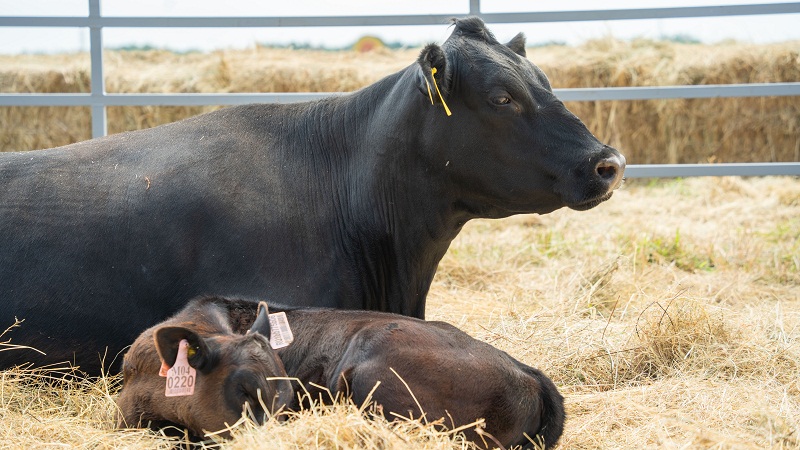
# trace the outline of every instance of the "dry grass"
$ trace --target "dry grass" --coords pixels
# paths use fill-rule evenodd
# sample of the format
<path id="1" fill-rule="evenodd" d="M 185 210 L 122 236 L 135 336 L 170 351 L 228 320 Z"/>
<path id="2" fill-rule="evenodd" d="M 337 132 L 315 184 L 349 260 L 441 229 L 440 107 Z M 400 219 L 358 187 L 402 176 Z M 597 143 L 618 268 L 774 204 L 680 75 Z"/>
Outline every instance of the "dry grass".
<path id="1" fill-rule="evenodd" d="M 43 370 L 16 370 L 3 372 L 0 378 L 1 400 L 0 412 L 4 425 L 2 448 L 92 448 L 173 449 L 182 440 L 147 430 L 114 430 L 114 396 L 119 387 L 120 376 L 107 377 L 97 380 L 76 380 L 68 368 Z M 235 449 L 286 449 L 290 448 L 347 449 L 473 449 L 457 434 L 437 430 L 434 426 L 412 421 L 390 423 L 381 418 L 371 416 L 369 408 L 360 408 L 352 404 L 341 403 L 331 407 L 315 407 L 291 415 L 285 424 L 272 419 L 261 427 L 244 418 L 232 426 L 234 438 L 231 442 L 211 435 L 201 447 Z"/>
<path id="2" fill-rule="evenodd" d="M 472 222 L 443 260 L 430 300 L 429 315 L 455 323 L 526 362 L 544 369 L 566 395 L 569 415 L 562 448 L 800 448 L 800 215 L 797 198 L 800 193 L 800 180 L 793 178 L 711 178 L 630 184 L 608 203 L 585 213 L 559 211 L 547 216 L 523 216 L 496 222 Z"/>
<path id="3" fill-rule="evenodd" d="M 800 97 L 770 97 L 764 98 L 580 102 L 567 104 L 601 140 L 621 149 L 632 163 L 800 161 Z M 353 91 L 414 62 L 418 50 L 380 51 L 361 53 L 256 48 L 252 50 L 179 55 L 163 51 L 105 53 L 108 92 L 294 92 Z M 715 84 L 800 81 L 800 42 L 760 45 L 730 44 L 692 45 L 647 41 L 624 42 L 605 38 L 577 47 L 550 47 L 529 49 L 529 58 L 545 70 L 556 88 Z M 0 152 L 52 147 L 90 138 L 89 108 L 69 107 L 0 107 Z M 7 92 L 89 92 L 89 56 L 76 55 L 0 56 L 0 90 Z M 111 133 L 154 126 L 213 109 L 209 107 L 109 107 L 109 129 Z"/>
<path id="4" fill-rule="evenodd" d="M 467 442 L 457 433 L 444 432 L 436 429 L 435 425 L 412 421 L 402 421 L 390 423 L 381 417 L 370 415 L 368 410 L 360 408 L 355 405 L 342 403 L 331 407 L 316 407 L 297 413 L 290 414 L 287 422 L 282 424 L 272 420 L 264 426 L 258 427 L 248 420 L 239 428 L 232 442 L 223 444 L 226 449 L 340 449 L 344 450 L 379 449 L 414 449 L 439 450 L 474 449 L 473 445 Z"/>
<path id="5" fill-rule="evenodd" d="M 630 183 L 605 204 L 586 213 L 563 210 L 544 216 L 520 216 L 499 221 L 482 220 L 468 223 L 441 263 L 429 296 L 428 318 L 448 321 L 550 375 L 566 397 L 568 417 L 560 448 L 626 448 L 800 449 L 800 178 L 774 177 L 770 178 L 714 178 Z M 116 378 L 46 384 L 42 372 L 8 371 L 0 374 L 0 411 L 5 431 L 1 442 L 15 448 L 50 447 L 160 448 L 170 445 L 165 437 L 145 431 L 113 431 L 113 396 L 119 386 Z M 316 449 L 464 449 L 470 447 L 453 437 L 414 423 L 390 424 L 365 418 L 354 405 L 301 412 L 295 420 L 258 427 L 243 423 L 223 448 Z"/>

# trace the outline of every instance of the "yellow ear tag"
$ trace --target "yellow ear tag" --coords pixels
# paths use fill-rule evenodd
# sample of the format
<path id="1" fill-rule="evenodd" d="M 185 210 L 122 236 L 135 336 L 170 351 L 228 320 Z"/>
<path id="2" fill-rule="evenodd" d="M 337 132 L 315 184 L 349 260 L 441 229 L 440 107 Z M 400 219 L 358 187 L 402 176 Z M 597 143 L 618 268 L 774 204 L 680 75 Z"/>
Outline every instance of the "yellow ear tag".
<path id="1" fill-rule="evenodd" d="M 190 358 L 196 355 L 196 349 L 194 348 L 195 347 L 189 346 L 187 350 L 187 357 Z"/>
<path id="2" fill-rule="evenodd" d="M 437 73 L 437 69 L 435 67 L 431 69 L 432 77 L 437 93 L 439 97 L 442 102 L 447 115 L 447 116 L 451 116 L 451 112 L 445 102 L 442 96 L 435 79 L 435 74 Z M 430 89 L 428 85 L 429 93 L 430 95 Z M 427 79 L 426 82 L 427 84 Z"/>
<path id="3" fill-rule="evenodd" d="M 430 87 L 430 85 L 427 79 L 424 79 L 426 83 L 427 88 L 430 100 L 432 105 L 434 105 L 434 103 Z"/>

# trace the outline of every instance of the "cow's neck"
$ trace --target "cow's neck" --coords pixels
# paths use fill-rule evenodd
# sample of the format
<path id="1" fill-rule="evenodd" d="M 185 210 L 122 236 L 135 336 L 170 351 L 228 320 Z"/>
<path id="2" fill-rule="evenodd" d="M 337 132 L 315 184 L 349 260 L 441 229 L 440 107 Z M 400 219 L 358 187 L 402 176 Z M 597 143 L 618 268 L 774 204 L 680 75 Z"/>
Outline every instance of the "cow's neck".
<path id="1" fill-rule="evenodd" d="M 334 159 L 332 173 L 342 178 L 331 185 L 344 187 L 335 197 L 348 233 L 343 248 L 351 253 L 346 257 L 356 266 L 366 298 L 364 309 L 387 311 L 423 318 L 427 293 L 440 260 L 468 218 L 454 207 L 455 201 L 441 169 L 434 169 L 422 154 L 428 145 L 420 134 L 423 113 L 429 113 L 421 95 L 414 84 L 413 66 L 352 95 L 333 101 L 320 103 L 316 107 L 336 109 L 324 115 L 330 119 L 322 122 L 320 132 L 337 138 L 330 140 L 340 148 L 324 149 L 329 157 L 331 150 L 345 157 Z"/>

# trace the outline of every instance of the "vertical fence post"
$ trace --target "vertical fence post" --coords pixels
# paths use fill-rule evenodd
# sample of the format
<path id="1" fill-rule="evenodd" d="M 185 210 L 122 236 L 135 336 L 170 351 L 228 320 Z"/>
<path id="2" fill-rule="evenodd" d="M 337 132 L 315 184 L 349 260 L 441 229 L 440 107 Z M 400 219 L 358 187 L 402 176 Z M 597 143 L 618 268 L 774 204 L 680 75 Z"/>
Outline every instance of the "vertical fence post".
<path id="1" fill-rule="evenodd" d="M 469 0 L 469 15 L 472 16 L 478 16 L 481 14 L 480 7 L 480 0 Z"/>
<path id="2" fill-rule="evenodd" d="M 101 12 L 100 7 L 100 0 L 89 0 L 90 38 L 91 74 L 91 107 L 92 137 L 95 138 L 107 135 L 107 123 L 106 108 L 102 100 L 105 93 L 105 89 L 103 65 L 102 27 L 100 23 Z"/>

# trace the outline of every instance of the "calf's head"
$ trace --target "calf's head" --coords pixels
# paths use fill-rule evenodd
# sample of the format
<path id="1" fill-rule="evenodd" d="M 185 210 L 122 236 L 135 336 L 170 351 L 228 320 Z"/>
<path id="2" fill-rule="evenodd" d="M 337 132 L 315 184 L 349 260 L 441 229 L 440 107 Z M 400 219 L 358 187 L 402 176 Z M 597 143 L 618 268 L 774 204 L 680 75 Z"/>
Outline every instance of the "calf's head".
<path id="1" fill-rule="evenodd" d="M 442 46 L 431 44 L 423 49 L 418 59 L 417 85 L 425 119 L 420 135 L 425 142 L 421 157 L 450 177 L 459 188 L 462 197 L 459 201 L 465 209 L 479 217 L 502 217 L 519 213 L 546 213 L 565 206 L 577 210 L 589 209 L 610 198 L 614 190 L 622 183 L 626 160 L 618 151 L 598 141 L 585 126 L 554 94 L 546 75 L 526 58 L 525 39 L 521 33 L 506 44 L 500 44 L 479 18 L 455 20 L 454 32 Z"/>
<path id="2" fill-rule="evenodd" d="M 269 341 L 270 331 L 266 303 L 259 304 L 258 316 L 245 336 L 227 331 L 207 334 L 207 326 L 197 326 L 195 322 L 167 323 L 145 332 L 135 341 L 123 362 L 123 386 L 117 399 L 118 411 L 118 428 L 147 426 L 159 428 L 169 425 L 187 428 L 195 437 L 225 429 L 237 422 L 246 410 L 255 421 L 261 423 L 289 403 L 293 396 L 293 388 L 288 380 L 270 380 L 271 377 L 286 377 L 285 369 Z M 185 377 L 181 382 L 183 386 L 191 387 L 192 393 L 167 397 L 167 383 L 174 384 L 173 380 L 164 376 L 169 368 L 181 363 L 181 359 L 188 363 Z M 224 432 L 219 434 L 226 437 L 230 434 Z M 183 344 L 185 351 L 178 350 Z"/>

